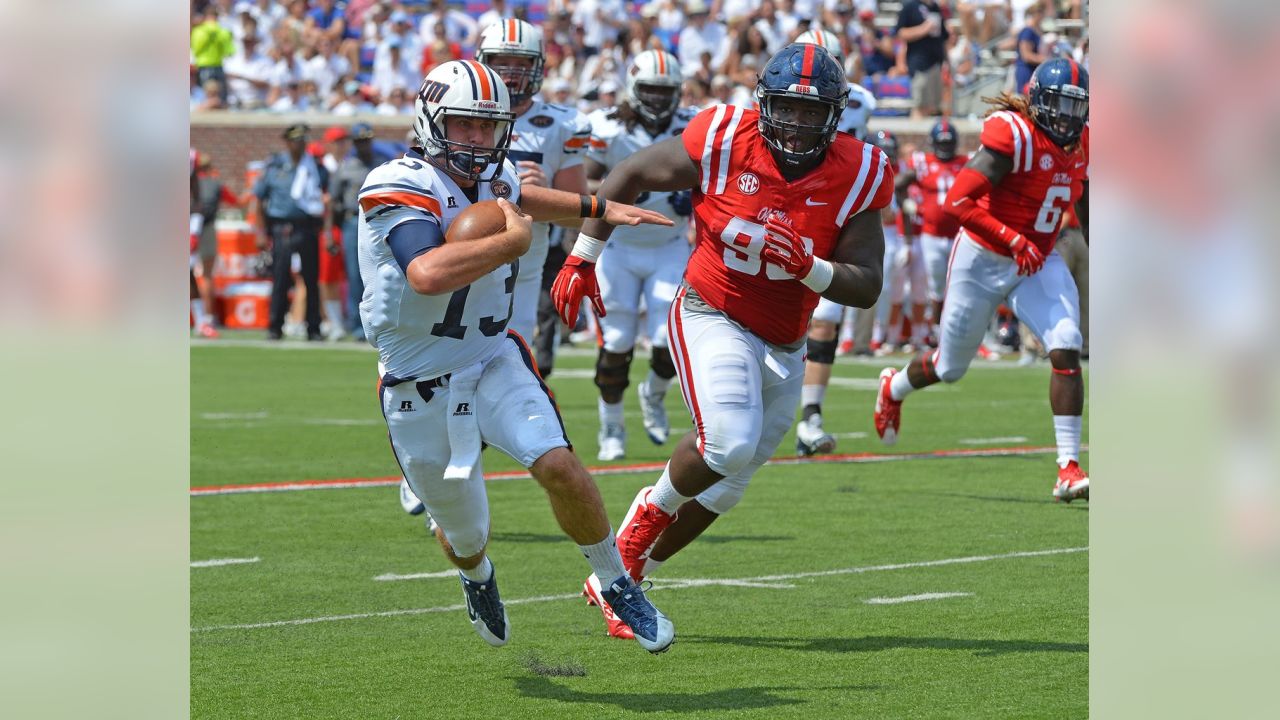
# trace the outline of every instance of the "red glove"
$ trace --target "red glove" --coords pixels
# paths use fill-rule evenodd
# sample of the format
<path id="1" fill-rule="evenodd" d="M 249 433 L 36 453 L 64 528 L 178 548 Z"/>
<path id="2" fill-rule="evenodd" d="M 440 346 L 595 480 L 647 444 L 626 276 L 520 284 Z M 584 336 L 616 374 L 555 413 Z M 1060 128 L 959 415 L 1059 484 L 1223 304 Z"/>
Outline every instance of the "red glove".
<path id="1" fill-rule="evenodd" d="M 1041 269 L 1045 262 L 1045 257 L 1034 243 L 1028 241 L 1022 234 L 1016 234 L 1009 244 L 1009 249 L 1013 252 L 1013 257 L 1018 266 L 1018 275 L 1032 276 Z"/>
<path id="2" fill-rule="evenodd" d="M 558 315 L 565 324 L 571 327 L 576 324 L 582 299 L 589 298 L 593 308 L 598 316 L 602 317 L 606 315 L 598 286 L 593 263 L 574 255 L 570 255 L 559 272 L 551 290 L 551 297 Z"/>
<path id="3" fill-rule="evenodd" d="M 765 246 L 761 253 L 761 258 L 766 262 L 781 266 L 792 278 L 801 279 L 807 277 L 813 268 L 814 260 L 812 254 L 805 247 L 802 239 L 791 227 L 777 221 L 771 216 L 765 225 L 766 232 L 764 238 Z"/>

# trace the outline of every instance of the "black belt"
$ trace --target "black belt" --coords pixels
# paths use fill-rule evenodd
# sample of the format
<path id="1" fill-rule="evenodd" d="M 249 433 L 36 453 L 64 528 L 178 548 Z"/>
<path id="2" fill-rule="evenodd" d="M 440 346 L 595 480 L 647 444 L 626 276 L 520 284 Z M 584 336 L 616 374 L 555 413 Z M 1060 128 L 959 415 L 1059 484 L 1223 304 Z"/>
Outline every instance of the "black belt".
<path id="1" fill-rule="evenodd" d="M 416 382 L 419 390 L 432 390 L 446 386 L 451 376 L 451 373 L 447 373 L 438 377 L 426 380 L 418 380 L 411 378 L 400 378 L 388 373 L 383 375 L 382 380 L 382 385 L 386 387 L 392 387 L 407 382 Z"/>

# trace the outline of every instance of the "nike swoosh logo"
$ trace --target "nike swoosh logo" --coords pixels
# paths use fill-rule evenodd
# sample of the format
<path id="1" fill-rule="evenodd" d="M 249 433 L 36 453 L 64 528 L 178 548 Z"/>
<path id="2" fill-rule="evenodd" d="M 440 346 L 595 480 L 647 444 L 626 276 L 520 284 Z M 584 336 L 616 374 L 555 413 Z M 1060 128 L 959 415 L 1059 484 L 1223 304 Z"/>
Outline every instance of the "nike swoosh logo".
<path id="1" fill-rule="evenodd" d="M 824 202 L 820 202 L 814 201 L 810 198 L 806 198 L 806 206 L 824 206 L 829 203 Z"/>
<path id="2" fill-rule="evenodd" d="M 964 203 L 966 199 L 959 199 L 961 200 L 953 201 L 952 205 L 953 207 L 957 207 Z"/>
<path id="3" fill-rule="evenodd" d="M 1077 163 L 1075 166 L 1075 168 L 1079 168 L 1084 167 L 1084 163 Z"/>

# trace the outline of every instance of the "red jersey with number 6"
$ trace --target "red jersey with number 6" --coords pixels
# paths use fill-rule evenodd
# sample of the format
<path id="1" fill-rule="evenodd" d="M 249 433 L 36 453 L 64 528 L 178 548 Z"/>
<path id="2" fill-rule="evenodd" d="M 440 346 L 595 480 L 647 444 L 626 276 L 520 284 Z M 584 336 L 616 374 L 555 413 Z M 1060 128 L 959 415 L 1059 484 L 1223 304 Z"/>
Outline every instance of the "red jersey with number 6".
<path id="1" fill-rule="evenodd" d="M 818 295 L 777 266 L 762 262 L 766 219 L 774 213 L 797 232 L 815 257 L 831 259 L 840 231 L 855 214 L 883 209 L 893 197 L 894 173 L 881 150 L 840 132 L 817 167 L 792 183 L 783 178 L 771 151 L 758 130 L 758 111 L 720 104 L 700 112 L 681 133 L 686 151 L 700 170 L 700 181 L 692 196 L 696 243 L 684 279 L 706 302 L 769 343 L 786 346 L 803 338 Z"/>
<path id="2" fill-rule="evenodd" d="M 1064 212 L 1081 197 L 1088 174 L 1089 128 L 1085 127 L 1080 142 L 1069 152 L 1058 146 L 1029 119 L 1012 111 L 998 111 L 984 121 L 980 141 L 983 147 L 1013 159 L 1013 168 L 988 194 L 977 201 L 979 206 L 987 209 L 1000 221 L 1032 242 L 1046 255 L 1053 249 Z M 1012 254 L 1006 247 L 989 243 L 973 234 L 969 234 L 975 241 L 993 251 L 1007 256 Z"/>

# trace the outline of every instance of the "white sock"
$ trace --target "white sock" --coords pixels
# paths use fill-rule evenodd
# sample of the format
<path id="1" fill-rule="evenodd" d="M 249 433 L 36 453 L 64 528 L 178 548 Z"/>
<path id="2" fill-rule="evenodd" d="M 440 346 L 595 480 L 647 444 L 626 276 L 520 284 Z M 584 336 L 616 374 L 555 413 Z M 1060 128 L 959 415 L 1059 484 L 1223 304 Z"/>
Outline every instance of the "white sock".
<path id="1" fill-rule="evenodd" d="M 622 426 L 624 423 L 623 414 L 623 401 L 612 404 L 606 403 L 602 398 L 598 398 L 598 410 L 599 418 L 602 428 L 609 425 L 615 425 Z"/>
<path id="2" fill-rule="evenodd" d="M 195 298 L 190 300 L 192 311 L 192 315 L 197 325 L 204 324 L 205 312 L 203 300 L 199 298 Z"/>
<path id="3" fill-rule="evenodd" d="M 487 582 L 493 578 L 493 566 L 487 555 L 486 555 L 478 566 L 471 569 L 459 569 L 463 576 L 472 581 L 482 583 Z"/>
<path id="4" fill-rule="evenodd" d="M 1055 433 L 1058 449 L 1058 463 L 1060 467 L 1065 467 L 1072 459 L 1078 462 L 1082 428 L 1082 416 L 1063 416 L 1053 415 Z"/>
<path id="5" fill-rule="evenodd" d="M 651 369 L 648 374 L 646 382 L 649 393 L 654 396 L 660 397 L 664 397 L 671 383 L 674 378 L 661 378 Z"/>
<path id="6" fill-rule="evenodd" d="M 342 302 L 339 300 L 325 300 L 323 304 L 326 315 L 330 322 L 336 325 L 340 325 L 343 320 Z"/>
<path id="7" fill-rule="evenodd" d="M 928 323 L 924 321 L 912 323 L 911 338 L 911 343 L 917 347 L 921 347 L 928 330 Z"/>
<path id="8" fill-rule="evenodd" d="M 846 311 L 842 313 L 842 320 L 840 326 L 840 330 L 838 339 L 842 342 L 846 339 L 852 341 L 855 331 L 856 320 L 854 311 Z"/>
<path id="9" fill-rule="evenodd" d="M 656 560 L 652 558 L 647 558 L 640 576 L 647 578 L 653 575 L 666 561 L 662 560 Z"/>
<path id="10" fill-rule="evenodd" d="M 683 496 L 672 485 L 669 472 L 669 462 L 662 475 L 647 498 L 649 502 L 655 504 L 667 514 L 673 514 L 686 502 L 693 498 L 689 496 Z"/>
<path id="11" fill-rule="evenodd" d="M 617 547 L 612 527 L 606 537 L 598 543 L 578 546 L 583 553 L 602 586 L 606 586 L 614 580 L 627 573 Z"/>
<path id="12" fill-rule="evenodd" d="M 906 369 L 905 368 L 893 376 L 891 381 L 890 392 L 892 398 L 896 401 L 902 401 L 908 394 L 916 389 L 910 383 Z"/>
<path id="13" fill-rule="evenodd" d="M 802 385 L 801 408 L 811 405 L 821 405 L 824 399 L 827 386 L 818 384 L 810 385 Z"/>

